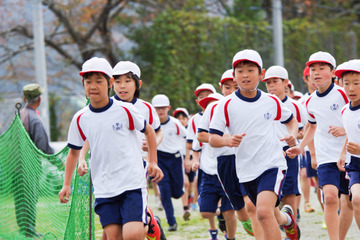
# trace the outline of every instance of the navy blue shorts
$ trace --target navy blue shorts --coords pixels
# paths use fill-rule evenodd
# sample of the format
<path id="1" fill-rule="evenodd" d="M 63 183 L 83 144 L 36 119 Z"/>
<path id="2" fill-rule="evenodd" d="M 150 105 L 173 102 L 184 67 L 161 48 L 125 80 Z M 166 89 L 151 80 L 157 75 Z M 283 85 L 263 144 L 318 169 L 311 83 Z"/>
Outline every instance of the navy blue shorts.
<path id="1" fill-rule="evenodd" d="M 345 170 L 346 168 L 346 172 L 347 172 L 350 179 L 349 186 L 349 190 L 353 184 L 360 183 L 360 158 L 353 156 L 351 156 L 350 163 L 346 165 Z"/>
<path id="2" fill-rule="evenodd" d="M 163 179 L 157 183 L 160 188 L 164 185 L 170 186 L 171 192 L 171 197 L 178 199 L 184 194 L 184 173 L 183 162 L 180 153 L 174 154 L 166 153 L 161 151 L 157 151 L 158 160 L 158 164 L 159 168 L 163 171 L 164 175 Z"/>
<path id="3" fill-rule="evenodd" d="M 339 190 L 339 197 L 341 193 L 342 194 L 348 195 L 349 193 L 348 186 L 349 188 L 349 180 L 345 178 L 346 173 L 344 172 L 339 171 L 339 170 L 336 163 L 332 162 L 333 163 L 327 163 L 319 165 L 317 169 L 318 172 L 319 186 L 321 188 L 325 185 L 329 184 L 332 185 L 336 186 Z"/>
<path id="4" fill-rule="evenodd" d="M 235 155 L 228 155 L 226 156 L 221 156 L 217 157 L 217 168 L 220 181 L 224 190 L 232 205 L 234 210 L 241 210 L 244 206 L 244 201 L 243 197 L 245 190 L 239 180 L 236 173 L 235 159 Z"/>
<path id="5" fill-rule="evenodd" d="M 117 196 L 109 198 L 96 198 L 94 206 L 95 213 L 99 215 L 100 222 L 103 228 L 109 224 L 116 224 L 123 225 L 129 222 L 142 222 L 145 224 L 147 223 L 146 214 L 147 200 L 148 192 L 146 188 L 142 188 L 144 189 L 139 189 L 127 191 Z"/>
<path id="6" fill-rule="evenodd" d="M 298 155 L 300 162 L 300 168 L 303 169 L 301 168 L 306 168 L 306 156 L 305 156 L 301 154 L 299 155 Z"/>
<path id="7" fill-rule="evenodd" d="M 259 193 L 263 191 L 273 191 L 279 197 L 283 186 L 283 184 L 285 180 L 286 170 L 281 170 L 278 168 L 271 168 L 262 173 L 262 174 L 255 179 L 251 181 L 242 183 L 246 192 L 250 199 L 256 207 L 256 200 Z M 280 201 L 278 197 L 275 207 L 279 205 Z"/>
<path id="8" fill-rule="evenodd" d="M 313 169 L 311 165 L 311 156 L 309 151 L 306 151 L 306 158 L 305 156 L 306 160 L 306 169 L 307 177 L 309 178 L 313 177 L 317 177 L 318 175 L 317 170 Z"/>
<path id="9" fill-rule="evenodd" d="M 225 211 L 232 210 L 233 209 L 228 198 L 227 198 L 223 189 L 221 185 L 217 175 L 209 175 L 204 172 L 202 172 L 202 178 L 200 188 L 200 193 L 198 203 L 200 208 L 200 212 L 210 212 L 215 213 L 217 208 L 218 208 L 218 203 L 221 198 L 221 205 L 220 209 L 223 213 Z"/>
<path id="10" fill-rule="evenodd" d="M 196 172 L 193 172 L 191 169 L 190 172 L 186 173 L 185 173 L 188 177 L 190 183 L 194 182 L 194 179 L 196 175 Z"/>
<path id="11" fill-rule="evenodd" d="M 300 187 L 299 171 L 299 167 L 298 156 L 293 159 L 292 159 L 287 156 L 286 155 L 287 168 L 285 180 L 282 190 L 281 194 L 281 198 L 284 195 L 290 195 L 294 194 L 298 196 L 301 192 L 300 191 L 301 185 Z M 285 153 L 286 151 L 289 147 L 284 147 L 283 149 Z"/>

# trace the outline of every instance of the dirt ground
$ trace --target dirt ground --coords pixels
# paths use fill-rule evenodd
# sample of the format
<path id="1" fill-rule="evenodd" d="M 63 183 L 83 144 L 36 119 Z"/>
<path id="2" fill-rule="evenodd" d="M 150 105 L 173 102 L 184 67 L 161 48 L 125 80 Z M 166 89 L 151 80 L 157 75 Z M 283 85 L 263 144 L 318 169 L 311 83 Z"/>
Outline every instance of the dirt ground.
<path id="1" fill-rule="evenodd" d="M 178 230 L 175 232 L 167 232 L 168 225 L 166 220 L 164 211 L 160 211 L 156 208 L 157 204 L 155 204 L 153 195 L 149 195 L 149 205 L 153 208 L 154 214 L 160 217 L 168 240 L 183 240 L 198 239 L 207 240 L 209 239 L 208 226 L 207 220 L 200 218 L 200 213 L 197 211 L 191 211 L 191 217 L 190 221 L 183 221 L 182 216 L 183 212 L 182 205 L 180 200 L 172 200 L 175 207 L 175 213 L 178 224 Z M 313 188 L 311 188 L 310 201 L 313 207 L 316 211 L 312 213 L 305 213 L 303 207 L 303 198 L 300 207 L 300 220 L 299 225 L 301 229 L 301 239 L 328 239 L 327 230 L 322 228 L 323 218 L 323 214 L 315 193 Z M 354 218 L 346 238 L 350 240 L 360 239 L 360 233 L 357 227 Z M 239 222 L 236 238 L 237 240 L 242 239 L 256 239 L 246 234 L 240 223 Z M 225 239 L 222 233 L 219 233 L 218 238 L 220 240 Z M 283 232 L 282 235 L 285 240 L 285 235 Z"/>

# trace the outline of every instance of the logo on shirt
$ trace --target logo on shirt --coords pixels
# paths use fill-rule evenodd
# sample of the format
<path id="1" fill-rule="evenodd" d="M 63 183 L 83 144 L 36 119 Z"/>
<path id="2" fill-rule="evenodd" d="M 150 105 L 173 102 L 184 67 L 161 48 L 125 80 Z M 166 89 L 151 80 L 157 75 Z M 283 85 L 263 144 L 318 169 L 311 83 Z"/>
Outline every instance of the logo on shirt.
<path id="1" fill-rule="evenodd" d="M 272 115 L 273 114 L 267 113 L 264 114 L 264 119 L 268 120 L 271 119 Z"/>
<path id="2" fill-rule="evenodd" d="M 119 123 L 116 123 L 112 126 L 115 131 L 121 130 L 123 127 L 123 125 Z"/>
<path id="3" fill-rule="evenodd" d="M 330 107 L 330 108 L 332 111 L 336 111 L 339 107 L 339 105 L 337 104 L 332 104 Z"/>

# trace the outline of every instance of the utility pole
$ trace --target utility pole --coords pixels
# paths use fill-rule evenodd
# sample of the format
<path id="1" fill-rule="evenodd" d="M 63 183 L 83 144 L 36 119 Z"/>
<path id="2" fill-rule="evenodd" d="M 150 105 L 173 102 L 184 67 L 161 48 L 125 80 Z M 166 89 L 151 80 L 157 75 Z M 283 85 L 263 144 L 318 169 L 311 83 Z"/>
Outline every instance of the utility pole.
<path id="1" fill-rule="evenodd" d="M 272 9 L 273 30 L 273 35 L 274 55 L 274 63 L 277 65 L 284 66 L 284 62 L 283 41 L 282 20 L 282 4 L 281 0 L 273 0 Z"/>
<path id="2" fill-rule="evenodd" d="M 49 117 L 48 96 L 46 69 L 45 52 L 44 36 L 43 13 L 43 9 L 41 0 L 33 0 L 33 7 L 32 11 L 33 19 L 33 33 L 34 39 L 35 59 L 35 63 L 36 81 L 44 90 L 41 96 L 41 103 L 39 109 L 45 128 L 50 137 Z"/>

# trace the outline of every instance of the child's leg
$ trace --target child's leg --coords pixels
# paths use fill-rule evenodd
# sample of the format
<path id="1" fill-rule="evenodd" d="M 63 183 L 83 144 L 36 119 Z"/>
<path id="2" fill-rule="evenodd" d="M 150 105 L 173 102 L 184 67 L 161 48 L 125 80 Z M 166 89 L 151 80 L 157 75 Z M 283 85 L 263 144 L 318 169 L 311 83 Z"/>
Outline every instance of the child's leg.
<path id="1" fill-rule="evenodd" d="M 351 187 L 352 202 L 355 218 L 356 222 L 359 229 L 360 229 L 360 184 L 358 183 L 354 184 Z"/>
<path id="2" fill-rule="evenodd" d="M 123 240 L 142 240 L 145 238 L 144 229 L 144 223 L 142 222 L 127 222 L 127 223 L 123 225 L 122 232 L 123 236 Z M 113 238 L 108 238 L 108 240 L 110 240 Z"/>
<path id="3" fill-rule="evenodd" d="M 321 200 L 321 191 L 319 187 L 319 181 L 318 177 L 314 177 L 316 185 L 316 191 L 317 197 L 323 212 L 324 212 L 324 206 Z"/>
<path id="4" fill-rule="evenodd" d="M 109 224 L 104 227 L 104 231 L 106 236 L 105 239 L 110 240 L 123 240 L 122 235 L 122 226 L 118 224 Z"/>
<path id="5" fill-rule="evenodd" d="M 297 210 L 296 212 L 297 207 L 296 202 L 296 195 L 294 194 L 290 194 L 292 195 L 284 195 L 283 200 L 282 198 L 283 205 L 290 205 L 292 208 L 294 212 L 294 217 L 296 220 L 297 214 Z"/>
<path id="6" fill-rule="evenodd" d="M 262 191 L 257 195 L 256 204 L 256 209 L 257 217 L 259 221 L 264 232 L 264 239 L 281 239 L 281 234 L 277 220 L 275 217 L 274 210 L 277 200 L 278 197 L 274 192 L 270 191 Z M 281 223 L 283 222 L 282 220 Z"/>
<path id="7" fill-rule="evenodd" d="M 306 204 L 309 203 L 310 195 L 310 180 L 307 176 L 306 172 L 306 168 L 302 168 L 300 169 L 301 187 L 304 199 L 304 204 L 305 212 L 309 212 Z"/>
<path id="8" fill-rule="evenodd" d="M 322 189 L 324 197 L 324 217 L 327 228 L 329 239 L 339 239 L 339 223 L 338 210 L 339 204 L 338 193 L 339 191 L 337 187 L 333 185 L 329 184 L 322 186 Z"/>
<path id="9" fill-rule="evenodd" d="M 340 201 L 341 209 L 339 218 L 339 222 L 341 223 L 339 227 L 339 238 L 340 240 L 344 240 L 349 229 L 352 223 L 353 215 L 353 208 L 348 195 L 341 194 Z"/>
<path id="10" fill-rule="evenodd" d="M 226 228 L 227 238 L 232 239 L 234 239 L 236 234 L 237 224 L 237 220 L 235 214 L 235 210 L 229 210 L 222 212 L 223 215 L 225 220 L 226 226 Z"/>
<path id="11" fill-rule="evenodd" d="M 189 190 L 188 192 L 189 186 L 189 179 L 187 174 L 185 174 L 184 177 L 184 193 L 182 197 L 182 201 L 184 212 L 183 217 L 185 221 L 186 221 L 190 220 L 189 203 L 188 204 Z"/>
<path id="12" fill-rule="evenodd" d="M 264 233 L 259 221 L 256 214 L 256 208 L 254 204 L 250 199 L 248 196 L 244 196 L 244 198 L 246 210 L 251 220 L 252 229 L 255 237 L 257 238 L 255 239 L 264 239 Z"/>

